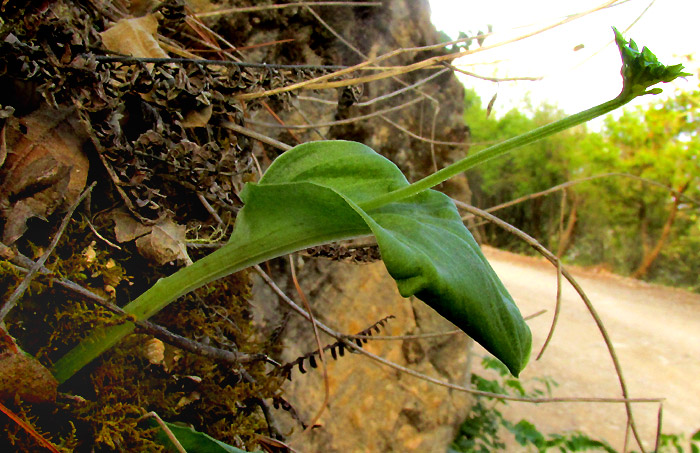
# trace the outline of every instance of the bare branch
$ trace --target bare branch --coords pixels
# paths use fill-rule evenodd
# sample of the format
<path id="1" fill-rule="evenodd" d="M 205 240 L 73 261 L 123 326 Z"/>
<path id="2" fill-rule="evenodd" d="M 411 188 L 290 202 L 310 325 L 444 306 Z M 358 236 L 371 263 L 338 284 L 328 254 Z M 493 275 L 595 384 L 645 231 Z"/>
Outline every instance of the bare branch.
<path id="1" fill-rule="evenodd" d="M 644 452 L 644 448 L 633 417 L 633 413 L 626 382 L 624 378 L 621 365 L 611 339 L 601 319 L 592 303 L 579 284 L 574 278 L 566 269 L 562 268 L 561 273 L 578 293 L 592 317 L 602 337 L 607 348 L 615 369 L 624 399 L 629 422 L 640 449 Z M 558 258 L 535 239 L 520 230 L 487 212 L 464 203 L 457 200 L 453 200 L 459 207 L 466 210 L 495 224 L 518 237 L 527 243 L 541 254 L 556 266 L 559 266 L 558 262 Z"/>
<path id="2" fill-rule="evenodd" d="M 358 7 L 379 6 L 383 6 L 382 2 L 360 1 L 351 2 L 337 1 L 321 1 L 317 2 L 296 2 L 284 4 L 279 4 L 259 6 L 229 8 L 215 11 L 199 13 L 195 14 L 196 17 L 201 18 L 213 17 L 230 14 L 255 12 L 259 11 L 279 9 L 291 7 L 310 6 L 341 6 Z"/>
<path id="3" fill-rule="evenodd" d="M 57 245 L 64 231 L 71 219 L 74 212 L 80 204 L 96 185 L 94 181 L 70 206 L 59 227 L 48 247 L 36 263 L 32 265 L 24 279 L 13 292 L 0 310 L 0 325 L 9 312 L 15 307 L 26 290 L 29 286 L 36 273 L 41 269 Z"/>
<path id="4" fill-rule="evenodd" d="M 316 325 L 327 334 L 339 340 L 344 340 L 346 346 L 372 359 L 397 370 L 423 380 L 455 390 L 472 394 L 501 400 L 536 403 L 573 402 L 626 403 L 658 403 L 664 399 L 658 398 L 611 398 L 589 397 L 576 397 L 538 398 L 516 397 L 508 395 L 480 391 L 441 380 L 404 367 L 367 351 L 348 340 L 349 337 L 334 330 L 318 320 Z M 273 291 L 293 310 L 306 319 L 310 318 L 309 314 L 284 293 L 276 284 L 262 269 L 258 264 L 253 267 Z"/>

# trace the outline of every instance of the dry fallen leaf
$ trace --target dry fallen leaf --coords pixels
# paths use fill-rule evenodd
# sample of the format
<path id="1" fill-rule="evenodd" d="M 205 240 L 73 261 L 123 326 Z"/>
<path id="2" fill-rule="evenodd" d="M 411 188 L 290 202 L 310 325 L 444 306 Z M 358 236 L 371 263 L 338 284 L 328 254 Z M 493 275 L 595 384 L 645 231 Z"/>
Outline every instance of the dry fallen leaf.
<path id="1" fill-rule="evenodd" d="M 144 225 L 133 217 L 127 210 L 123 209 L 124 210 L 116 210 L 111 213 L 111 217 L 115 224 L 115 235 L 118 243 L 128 242 L 145 235 L 151 231 L 151 227 Z"/>
<path id="2" fill-rule="evenodd" d="M 6 353 L 0 354 L 0 401 L 13 401 L 15 396 L 19 396 L 22 400 L 31 403 L 37 403 L 55 401 L 57 393 L 58 383 L 49 370 L 32 357 L 21 352 L 17 353 Z"/>
<path id="3" fill-rule="evenodd" d="M 189 264 L 193 263 L 187 254 L 185 243 L 185 236 L 186 230 L 185 226 L 176 224 L 175 222 L 169 219 L 165 219 L 152 227 L 151 233 L 136 240 L 136 245 L 143 256 L 161 265 L 176 260 L 181 260 Z"/>
<path id="4" fill-rule="evenodd" d="M 26 221 L 33 217 L 45 218 L 61 207 L 68 205 L 77 199 L 86 184 L 89 162 L 82 149 L 83 144 L 87 138 L 72 109 L 55 109 L 45 106 L 30 115 L 19 119 L 11 119 L 5 126 L 5 144 L 7 152 L 6 160 L 0 169 L 0 217 L 5 220 L 2 235 L 2 243 L 12 244 L 26 232 Z"/>
<path id="5" fill-rule="evenodd" d="M 200 109 L 193 109 L 186 113 L 182 122 L 182 127 L 204 127 L 208 124 L 213 112 L 213 106 L 211 104 Z"/>
<path id="6" fill-rule="evenodd" d="M 128 242 L 136 239 L 135 243 L 141 255 L 161 265 L 177 260 L 183 261 L 188 265 L 192 263 L 187 253 L 185 244 L 186 226 L 176 224 L 172 219 L 165 219 L 154 225 L 150 226 L 143 225 L 124 210 L 117 210 L 110 215 L 115 222 L 115 236 L 119 243 Z"/>
<path id="7" fill-rule="evenodd" d="M 156 36 L 158 27 L 158 20 L 154 14 L 150 14 L 145 16 L 136 18 L 122 19 L 108 29 L 101 33 L 101 35 L 105 48 L 111 51 L 140 58 L 167 58 L 168 54 L 159 46 Z"/>

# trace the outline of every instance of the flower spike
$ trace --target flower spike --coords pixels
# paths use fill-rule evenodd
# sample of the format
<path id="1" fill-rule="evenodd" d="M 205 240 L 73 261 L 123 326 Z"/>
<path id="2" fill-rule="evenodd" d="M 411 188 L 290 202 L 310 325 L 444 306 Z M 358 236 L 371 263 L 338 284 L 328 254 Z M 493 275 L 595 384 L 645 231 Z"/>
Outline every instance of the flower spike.
<path id="1" fill-rule="evenodd" d="M 668 66 L 663 65 L 651 51 L 645 46 L 640 52 L 634 40 L 627 42 L 619 31 L 614 26 L 615 40 L 621 54 L 622 64 L 621 74 L 623 78 L 623 89 L 619 96 L 627 102 L 638 96 L 649 94 L 658 94 L 663 91 L 659 88 L 647 89 L 660 82 L 668 83 L 679 77 L 685 77 L 693 74 L 683 72 L 683 64 Z"/>

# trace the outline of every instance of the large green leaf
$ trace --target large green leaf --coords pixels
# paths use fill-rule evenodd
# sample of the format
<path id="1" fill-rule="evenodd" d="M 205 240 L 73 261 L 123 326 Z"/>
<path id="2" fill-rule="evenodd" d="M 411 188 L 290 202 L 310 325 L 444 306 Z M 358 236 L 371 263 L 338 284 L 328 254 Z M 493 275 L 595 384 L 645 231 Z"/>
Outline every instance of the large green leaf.
<path id="1" fill-rule="evenodd" d="M 164 423 L 182 446 L 187 452 L 196 453 L 248 453 L 247 451 L 231 446 L 211 437 L 205 433 L 200 432 L 190 427 L 186 427 L 167 422 Z M 168 452 L 177 453 L 178 449 L 174 446 L 174 444 L 161 428 L 156 435 L 157 440 L 164 446 Z M 154 428 L 160 428 L 160 426 L 155 420 L 151 419 L 149 421 L 150 426 Z"/>
<path id="2" fill-rule="evenodd" d="M 258 184 L 249 184 L 243 194 L 246 208 L 255 206 L 255 216 L 251 211 L 240 219 L 231 241 L 251 238 L 251 233 L 265 228 L 269 212 L 276 212 L 276 218 L 290 216 L 300 225 L 306 225 L 318 233 L 328 228 L 329 236 L 337 233 L 339 221 L 360 231 L 359 216 L 376 237 L 386 269 L 396 281 L 400 292 L 405 297 L 416 296 L 468 334 L 503 362 L 516 377 L 528 361 L 531 345 L 531 334 L 514 302 L 486 260 L 470 233 L 464 226 L 454 205 L 449 198 L 440 192 L 429 190 L 412 197 L 367 211 L 360 208 L 362 203 L 407 185 L 405 177 L 393 163 L 362 144 L 342 141 L 323 141 L 300 145 L 284 154 L 275 161 Z M 290 222 L 280 220 L 280 229 Z M 311 205 L 315 206 L 313 213 L 307 212 Z M 337 196 L 335 200 L 328 189 Z"/>
<path id="3" fill-rule="evenodd" d="M 423 300 L 481 344 L 503 362 L 515 376 L 522 370 L 529 357 L 531 342 L 530 332 L 514 303 L 463 224 L 451 200 L 439 192 L 428 190 L 415 196 L 365 211 L 359 206 L 409 184 L 395 165 L 366 146 L 354 142 L 324 141 L 305 144 L 288 151 L 276 160 L 257 184 L 247 184 L 241 195 L 245 203 L 237 218 L 234 230 L 228 245 L 161 280 L 123 309 L 140 321 L 148 318 L 182 295 L 212 281 L 257 263 L 311 246 L 359 236 L 375 234 L 388 272 L 396 279 L 401 294 L 406 297 L 414 295 Z M 53 371 L 57 381 L 63 382 L 134 329 L 134 324 L 128 323 L 99 329 L 54 364 Z"/>

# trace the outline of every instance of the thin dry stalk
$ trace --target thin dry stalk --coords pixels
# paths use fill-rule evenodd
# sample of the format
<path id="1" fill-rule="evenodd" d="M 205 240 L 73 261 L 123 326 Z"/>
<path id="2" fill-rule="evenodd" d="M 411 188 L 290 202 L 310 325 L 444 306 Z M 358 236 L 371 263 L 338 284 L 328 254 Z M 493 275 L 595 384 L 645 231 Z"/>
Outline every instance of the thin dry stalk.
<path id="1" fill-rule="evenodd" d="M 501 78 L 482 76 L 462 69 L 449 63 L 443 62 L 442 64 L 448 68 L 452 70 L 463 74 L 468 76 L 487 81 L 496 82 L 526 81 L 539 81 L 543 79 L 543 77 L 511 77 Z"/>
<path id="2" fill-rule="evenodd" d="M 555 328 L 556 327 L 561 309 L 562 281 L 562 270 L 561 261 L 558 257 L 556 262 L 557 272 L 557 287 L 555 309 L 554 314 L 550 328 L 548 334 L 542 347 L 535 360 L 540 360 L 549 344 L 553 336 Z"/>
<path id="3" fill-rule="evenodd" d="M 37 441 L 38 444 L 45 448 L 54 453 L 60 453 L 58 449 L 51 443 L 42 436 L 30 425 L 23 420 L 8 408 L 1 403 L 0 404 L 0 412 L 2 412 L 15 422 L 19 426 L 25 431 L 33 438 Z"/>
<path id="4" fill-rule="evenodd" d="M 657 429 L 655 443 L 654 452 L 658 452 L 659 450 L 662 432 L 663 410 L 663 403 L 659 404 L 659 408 L 657 416 Z"/>
<path id="5" fill-rule="evenodd" d="M 326 409 L 330 400 L 330 387 L 324 349 L 320 339 L 318 328 L 318 324 L 314 317 L 307 299 L 298 281 L 293 259 L 293 255 L 289 255 L 289 259 L 292 279 L 296 290 L 305 307 L 308 314 L 308 318 L 312 326 L 319 354 L 324 382 L 324 399 L 318 411 L 305 430 L 305 433 L 312 429 L 316 424 Z"/>
<path id="6" fill-rule="evenodd" d="M 245 13 L 294 7 L 313 6 L 344 6 L 357 7 L 378 6 L 382 6 L 382 2 L 358 1 L 354 2 L 334 1 L 320 1 L 318 2 L 296 2 L 284 4 L 279 4 L 259 6 L 228 8 L 216 11 L 206 12 L 196 14 L 196 17 L 201 18 L 216 17 L 216 16 L 240 13 Z"/>
<path id="7" fill-rule="evenodd" d="M 473 144 L 465 142 L 459 142 L 441 141 L 423 137 L 416 134 L 407 129 L 395 122 L 390 119 L 384 115 L 380 115 L 380 118 L 391 125 L 407 135 L 420 141 L 426 142 L 431 144 L 451 146 L 469 147 Z"/>
<path id="8" fill-rule="evenodd" d="M 158 424 L 166 435 L 175 448 L 179 453 L 188 453 L 170 429 L 161 418 L 157 413 L 152 411 L 139 418 L 139 420 L 145 420 L 151 418 L 155 419 Z"/>
<path id="9" fill-rule="evenodd" d="M 111 247 L 112 247 L 118 250 L 122 250 L 122 248 L 118 245 L 113 243 L 104 237 L 97 231 L 92 222 L 89 218 L 85 217 L 85 219 L 91 231 L 101 240 Z"/>
<path id="10" fill-rule="evenodd" d="M 292 148 L 291 146 L 245 127 L 236 124 L 232 122 L 223 122 L 221 126 L 234 131 L 250 137 L 255 139 L 261 142 L 275 147 L 284 151 L 286 151 Z M 260 169 L 259 164 L 257 164 L 258 170 L 262 173 Z"/>
<path id="11" fill-rule="evenodd" d="M 58 230 L 54 236 L 47 249 L 31 268 L 23 280 L 13 292 L 0 310 L 0 323 L 2 323 L 9 312 L 15 307 L 37 273 L 43 266 L 57 245 L 64 231 L 71 219 L 74 212 L 82 201 L 87 197 L 96 184 L 94 181 L 89 187 L 85 189 L 82 193 L 70 206 L 60 225 Z"/>
<path id="12" fill-rule="evenodd" d="M 363 102 L 356 103 L 355 106 L 360 107 L 365 107 L 381 101 L 383 101 L 417 88 L 422 85 L 444 74 L 450 70 L 448 69 L 444 69 L 434 73 L 429 76 L 424 78 L 413 84 L 405 86 L 399 89 Z"/>
<path id="13" fill-rule="evenodd" d="M 284 122 L 272 109 L 266 102 L 261 102 L 266 111 L 277 121 L 280 126 L 284 127 L 293 139 L 300 145 L 301 141 L 291 128 L 287 126 Z"/>
<path id="14" fill-rule="evenodd" d="M 136 326 L 137 331 L 154 337 L 166 343 L 188 352 L 237 367 L 241 364 L 262 360 L 274 363 L 271 359 L 261 354 L 250 354 L 220 349 L 206 344 L 197 342 L 169 331 L 160 325 L 147 321 L 132 321 Z M 98 304 L 115 314 L 122 317 L 125 322 L 129 320 L 129 315 L 120 307 L 72 281 L 64 278 L 52 278 L 48 279 L 53 284 L 60 286 L 91 302 Z M 29 273 L 28 267 L 32 267 L 35 263 L 21 254 L 11 260 L 15 269 L 20 272 Z M 42 266 L 39 271 L 44 274 L 51 274 L 49 270 Z"/>
<path id="15" fill-rule="evenodd" d="M 574 278 L 566 269 L 562 268 L 561 272 L 578 293 L 592 317 L 603 339 L 614 366 L 625 402 L 626 413 L 635 438 L 641 451 L 646 453 L 634 419 L 628 391 L 621 365 L 611 339 L 601 319 L 592 303 L 579 284 Z M 460 207 L 495 224 L 518 237 L 527 243 L 551 262 L 552 264 L 557 265 L 558 258 L 535 239 L 520 230 L 487 212 L 464 203 L 457 200 L 453 200 Z"/>
<path id="16" fill-rule="evenodd" d="M 700 201 L 686 195 L 673 188 L 656 181 L 650 179 L 627 173 L 611 172 L 569 181 L 552 187 L 548 189 L 538 192 L 520 197 L 510 201 L 486 209 L 483 211 L 490 213 L 518 204 L 525 201 L 553 193 L 581 183 L 603 178 L 611 177 L 615 176 L 624 177 L 640 181 L 653 186 L 659 187 L 668 191 L 673 195 L 683 199 L 685 201 L 700 206 Z M 476 216 L 472 214 L 467 214 L 461 217 L 463 221 L 470 220 Z"/>
<path id="17" fill-rule="evenodd" d="M 317 320 L 317 326 L 327 334 L 339 340 L 345 340 L 346 346 L 378 362 L 404 373 L 428 382 L 458 391 L 501 400 L 534 403 L 560 403 L 564 402 L 587 403 L 658 403 L 664 399 L 658 398 L 623 398 L 577 397 L 537 398 L 519 397 L 475 390 L 472 388 L 450 383 L 421 373 L 402 366 L 367 351 L 348 340 L 349 336 L 336 331 Z M 273 291 L 293 310 L 303 317 L 308 320 L 310 316 L 306 311 L 284 293 L 258 264 L 253 267 Z"/>
<path id="18" fill-rule="evenodd" d="M 248 93 L 237 96 L 238 100 L 249 100 L 301 89 L 320 89 L 335 88 L 378 80 L 403 74 L 417 70 L 431 67 L 444 61 L 453 60 L 468 55 L 489 50 L 519 41 L 570 22 L 586 15 L 596 12 L 617 2 L 619 0 L 611 0 L 588 11 L 567 17 L 555 23 L 532 32 L 488 46 L 483 46 L 473 50 L 466 50 L 446 55 L 432 57 L 413 64 L 388 70 L 382 73 L 358 78 L 341 80 L 333 82 L 328 81 L 334 78 L 348 74 L 398 55 L 409 52 L 419 52 L 440 49 L 452 44 L 456 44 L 472 38 L 467 38 L 446 43 L 419 47 L 398 49 L 374 58 L 370 59 L 351 67 L 318 77 L 286 86 L 256 93 Z"/>
<path id="19" fill-rule="evenodd" d="M 250 120 L 246 122 L 250 124 L 263 127 L 274 128 L 295 129 L 308 129 L 334 126 L 346 124 L 350 124 L 355 122 L 372 118 L 388 113 L 406 108 L 423 100 L 422 98 L 418 97 L 417 98 L 402 104 L 368 114 L 358 116 L 351 118 L 323 123 L 319 123 L 307 125 L 280 125 L 272 123 L 261 122 Z"/>
<path id="20" fill-rule="evenodd" d="M 306 10 L 315 17 L 322 26 L 323 26 L 341 42 L 362 58 L 366 60 L 370 58 L 369 57 L 348 41 L 319 16 L 312 8 L 307 5 Z M 391 78 L 408 89 L 414 89 L 423 96 L 431 100 L 436 105 L 438 105 L 438 101 L 431 96 L 423 92 L 416 87 L 410 88 L 408 84 L 402 80 L 396 77 Z"/>

